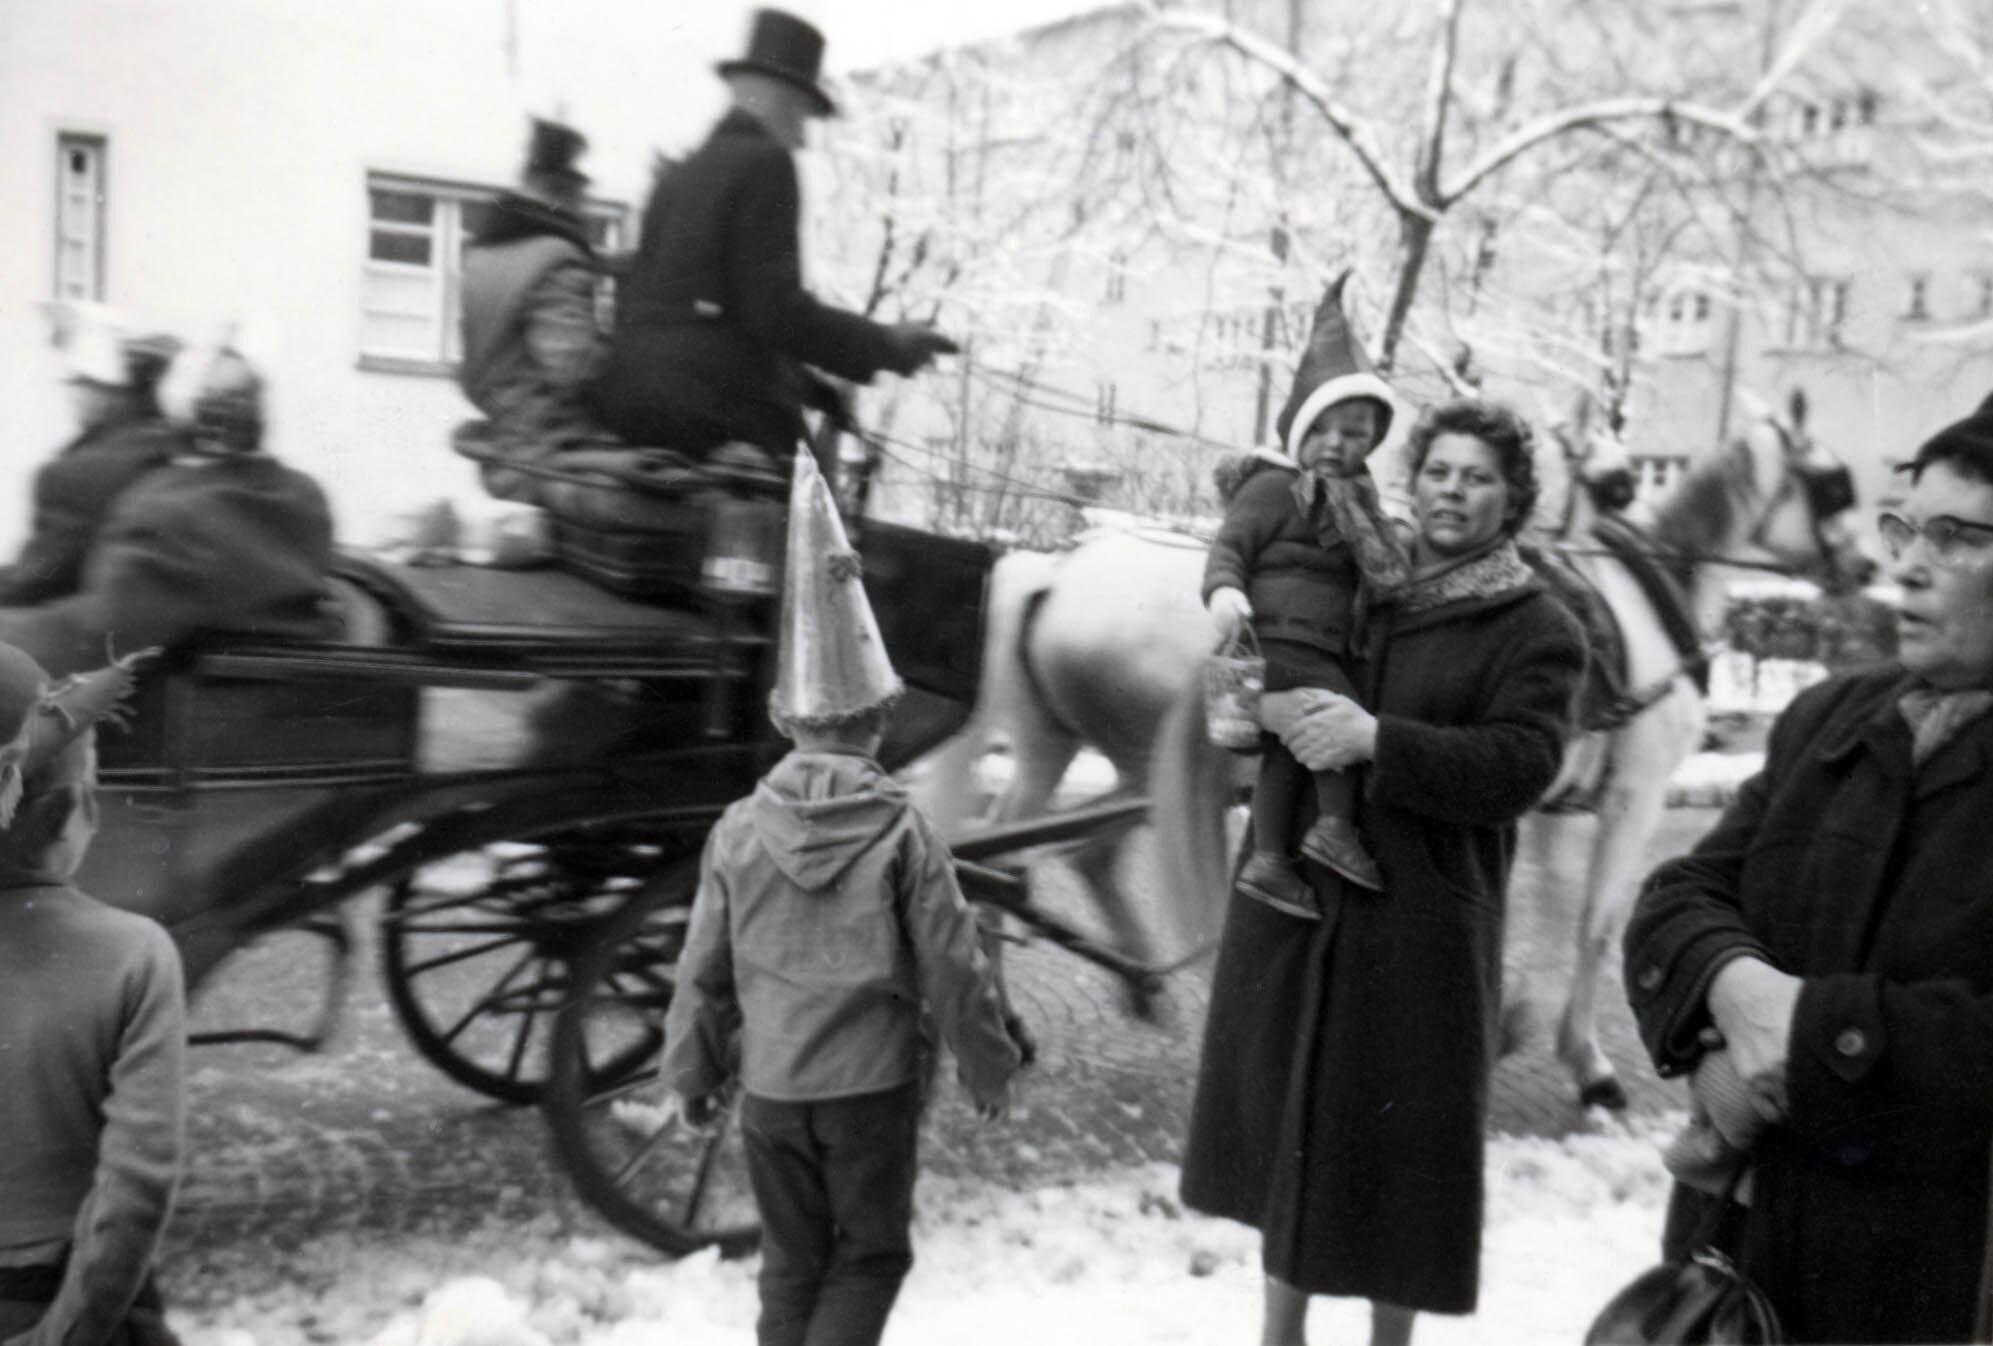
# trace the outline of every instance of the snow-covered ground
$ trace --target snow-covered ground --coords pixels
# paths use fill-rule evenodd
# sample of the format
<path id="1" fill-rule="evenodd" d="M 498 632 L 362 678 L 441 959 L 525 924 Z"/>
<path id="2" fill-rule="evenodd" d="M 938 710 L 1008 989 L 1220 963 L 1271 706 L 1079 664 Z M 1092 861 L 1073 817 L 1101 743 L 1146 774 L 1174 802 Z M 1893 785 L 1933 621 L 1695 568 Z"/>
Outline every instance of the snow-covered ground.
<path id="1" fill-rule="evenodd" d="M 1222 1346 L 1255 1340 L 1260 1286 L 1254 1233 L 1181 1210 L 1173 1166 L 1150 1165 L 1106 1173 L 1082 1184 L 1019 1192 L 972 1180 L 923 1181 L 915 1232 L 917 1260 L 885 1337 L 887 1346 L 1009 1346 L 1064 1343 Z M 548 1226 L 493 1223 L 467 1236 L 398 1239 L 388 1246 L 334 1237 L 316 1250 L 314 1283 L 263 1299 L 238 1298 L 197 1319 L 176 1317 L 189 1346 L 284 1346 L 304 1341 L 379 1346 L 716 1346 L 753 1340 L 755 1259 L 727 1263 L 707 1254 L 670 1262 L 622 1239 L 562 1236 Z M 1417 1334 L 1422 1344 L 1575 1342 L 1606 1297 L 1655 1258 L 1666 1187 L 1656 1148 L 1678 1118 L 1662 1116 L 1557 1139 L 1495 1137 L 1488 1154 L 1489 1196 L 1480 1311 L 1470 1318 L 1422 1318 Z M 1314 1340 L 1354 1339 L 1367 1320 L 1360 1304 L 1323 1299 L 1314 1307 Z"/>

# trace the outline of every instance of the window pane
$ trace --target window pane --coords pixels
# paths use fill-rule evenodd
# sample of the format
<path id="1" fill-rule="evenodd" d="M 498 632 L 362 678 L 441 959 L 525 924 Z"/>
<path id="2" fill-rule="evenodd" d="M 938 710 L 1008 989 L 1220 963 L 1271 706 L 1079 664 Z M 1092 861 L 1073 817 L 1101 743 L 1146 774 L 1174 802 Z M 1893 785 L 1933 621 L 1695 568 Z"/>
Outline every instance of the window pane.
<path id="1" fill-rule="evenodd" d="M 374 188 L 370 190 L 373 218 L 381 221 L 425 225 L 432 222 L 435 205 L 435 198 L 425 194 Z"/>
<path id="2" fill-rule="evenodd" d="M 431 259 L 431 240 L 427 235 L 397 233 L 375 230 L 370 233 L 370 259 L 422 266 L 429 266 Z"/>

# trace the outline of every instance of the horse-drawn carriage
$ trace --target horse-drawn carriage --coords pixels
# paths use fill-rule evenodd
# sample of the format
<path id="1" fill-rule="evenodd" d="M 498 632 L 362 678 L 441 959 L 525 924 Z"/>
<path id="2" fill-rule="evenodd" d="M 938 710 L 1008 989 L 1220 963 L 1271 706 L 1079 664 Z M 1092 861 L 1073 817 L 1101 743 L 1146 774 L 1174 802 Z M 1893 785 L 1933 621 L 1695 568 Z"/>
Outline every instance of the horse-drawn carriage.
<path id="1" fill-rule="evenodd" d="M 729 1127 L 698 1133 L 668 1125 L 653 1105 L 663 1022 L 706 831 L 784 750 L 764 711 L 774 663 L 765 608 L 687 587 L 658 602 L 622 595 L 561 568 L 518 570 L 403 564 L 351 554 L 331 577 L 343 631 L 333 640 L 282 643 L 213 639 L 174 653 L 142 681 L 130 734 L 107 733 L 101 745 L 102 829 L 79 881 L 86 890 L 158 918 L 175 937 L 194 988 L 231 952 L 272 931 L 301 928 L 323 934 L 344 969 L 348 899 L 379 893 L 378 941 L 388 996 L 416 1049 L 457 1081 L 497 1100 L 545 1106 L 560 1154 L 583 1194 L 620 1226 L 669 1250 L 748 1243 L 755 1232 Z M 906 691 L 880 758 L 899 767 L 959 729 L 976 695 L 990 554 L 986 547 L 879 522 L 853 521 L 867 589 Z M 1137 982 L 1154 973 L 1035 907 L 1005 853 L 1126 820 L 1128 805 L 973 836 L 960 846 L 965 887 L 1055 940 Z M 210 1037 L 314 1044 L 323 1037 L 342 977 L 333 977 L 318 1029 L 293 1036 L 262 1027 Z"/>

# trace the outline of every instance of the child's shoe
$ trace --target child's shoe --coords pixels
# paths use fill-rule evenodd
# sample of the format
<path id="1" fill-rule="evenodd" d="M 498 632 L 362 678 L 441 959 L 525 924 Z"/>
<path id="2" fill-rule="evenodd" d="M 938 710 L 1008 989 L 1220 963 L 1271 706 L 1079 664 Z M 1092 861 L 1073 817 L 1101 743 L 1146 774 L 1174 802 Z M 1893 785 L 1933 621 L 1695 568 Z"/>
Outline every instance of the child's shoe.
<path id="1" fill-rule="evenodd" d="M 1300 850 L 1304 856 L 1333 870 L 1351 882 L 1368 889 L 1382 891 L 1382 877 L 1374 859 L 1361 840 L 1352 821 L 1347 818 L 1325 814 L 1318 817 L 1302 840 Z"/>
<path id="2" fill-rule="evenodd" d="M 1321 914 L 1314 891 L 1282 855 L 1271 851 L 1254 851 L 1242 867 L 1236 885 L 1240 892 L 1287 914 L 1307 920 L 1321 920 Z"/>

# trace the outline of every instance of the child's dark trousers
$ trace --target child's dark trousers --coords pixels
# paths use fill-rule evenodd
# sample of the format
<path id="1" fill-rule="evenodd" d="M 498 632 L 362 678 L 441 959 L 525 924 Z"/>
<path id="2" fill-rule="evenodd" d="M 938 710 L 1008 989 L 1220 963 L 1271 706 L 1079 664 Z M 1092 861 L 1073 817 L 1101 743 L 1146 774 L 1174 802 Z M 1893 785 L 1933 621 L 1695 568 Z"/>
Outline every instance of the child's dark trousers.
<path id="1" fill-rule="evenodd" d="M 743 1098 L 741 1124 L 749 1179 L 763 1225 L 758 1346 L 870 1346 L 878 1342 L 912 1259 L 910 1231 L 922 1089 L 917 1082 L 882 1092 L 816 1102 L 782 1102 L 749 1095 Z"/>

